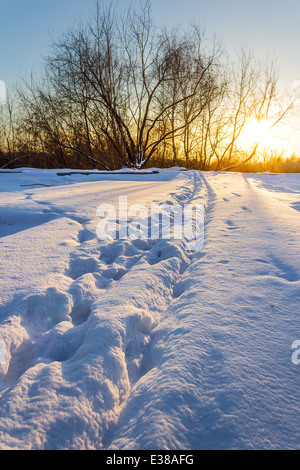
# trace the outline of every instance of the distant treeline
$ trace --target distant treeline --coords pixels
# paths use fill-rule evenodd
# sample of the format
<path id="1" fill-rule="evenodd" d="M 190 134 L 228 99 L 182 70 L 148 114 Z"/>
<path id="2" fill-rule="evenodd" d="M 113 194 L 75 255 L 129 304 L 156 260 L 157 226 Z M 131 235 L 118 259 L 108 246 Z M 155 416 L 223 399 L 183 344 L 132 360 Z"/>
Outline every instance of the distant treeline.
<path id="1" fill-rule="evenodd" d="M 183 28 L 169 31 L 155 26 L 152 19 L 150 2 L 146 1 L 139 9 L 130 8 L 125 14 L 120 14 L 118 10 L 96 4 L 94 11 L 86 22 L 78 24 L 52 43 L 40 77 L 31 76 L 9 91 L 6 104 L 1 106 L 0 121 L 0 167 L 13 168 L 26 165 L 43 168 L 95 168 L 110 170 L 126 167 L 145 168 L 152 166 L 165 167 L 177 165 L 200 170 L 220 170 L 246 162 L 235 168 L 241 171 L 299 171 L 299 161 L 294 157 L 288 160 L 273 151 L 268 154 L 259 148 L 259 141 L 246 153 L 240 146 L 239 138 L 247 123 L 253 118 L 259 121 L 268 119 L 275 125 L 287 117 L 293 106 L 292 100 L 278 95 L 275 63 L 258 63 L 251 54 L 243 50 L 234 58 L 227 56 L 222 45 L 207 37 L 196 24 L 190 24 Z"/>

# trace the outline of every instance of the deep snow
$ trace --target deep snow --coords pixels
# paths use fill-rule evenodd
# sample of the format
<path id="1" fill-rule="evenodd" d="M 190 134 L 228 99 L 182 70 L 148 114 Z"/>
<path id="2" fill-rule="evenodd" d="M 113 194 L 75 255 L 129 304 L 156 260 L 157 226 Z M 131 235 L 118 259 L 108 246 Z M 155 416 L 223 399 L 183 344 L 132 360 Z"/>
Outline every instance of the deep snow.
<path id="1" fill-rule="evenodd" d="M 300 447 L 298 390 L 300 367 L 292 361 L 292 343 L 300 338 L 299 308 L 300 294 L 300 175 L 181 172 L 177 169 L 162 170 L 157 174 L 105 174 L 58 176 L 55 170 L 21 169 L 22 173 L 0 173 L 0 287 L 0 449 L 284 449 Z M 118 198 L 125 195 L 130 204 L 137 203 L 150 207 L 152 203 L 201 204 L 205 205 L 205 242 L 203 248 L 189 252 L 183 240 L 122 239 L 101 241 L 97 237 L 97 207 L 103 203 L 117 204 Z"/>

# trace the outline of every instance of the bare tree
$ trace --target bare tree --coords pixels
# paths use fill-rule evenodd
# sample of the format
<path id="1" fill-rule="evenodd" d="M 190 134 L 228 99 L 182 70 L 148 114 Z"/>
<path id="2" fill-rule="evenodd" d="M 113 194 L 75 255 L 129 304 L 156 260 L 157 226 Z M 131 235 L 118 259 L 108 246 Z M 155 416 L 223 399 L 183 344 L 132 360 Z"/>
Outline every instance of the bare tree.
<path id="1" fill-rule="evenodd" d="M 248 122 L 254 119 L 258 122 L 265 120 L 269 120 L 273 128 L 288 115 L 293 105 L 291 100 L 284 104 L 282 99 L 277 95 L 277 83 L 278 79 L 274 62 L 262 64 L 255 61 L 251 54 L 242 50 L 232 66 L 229 62 L 225 67 L 225 77 L 219 94 L 209 111 L 206 126 L 208 137 L 207 141 L 217 163 L 216 169 L 230 169 L 236 166 L 249 161 L 256 155 L 260 142 L 255 142 L 247 157 L 243 158 L 245 149 L 241 148 L 239 139 Z M 239 164 L 232 165 L 232 161 L 241 160 Z"/>
<path id="2" fill-rule="evenodd" d="M 26 139 L 37 151 L 53 154 L 61 167 L 73 162 L 78 166 L 88 164 L 101 169 L 115 169 L 123 166 L 141 168 L 154 158 L 162 163 L 171 159 L 176 165 L 180 159 L 188 167 L 196 164 L 198 169 L 209 169 L 214 160 L 217 169 L 230 167 L 245 156 L 239 144 L 240 135 L 250 119 L 273 119 L 274 126 L 288 114 L 290 107 L 281 105 L 276 92 L 277 79 L 274 64 L 264 66 L 256 62 L 251 55 L 242 51 L 234 64 L 222 61 L 221 48 L 213 41 L 207 42 L 202 31 L 196 25 L 190 25 L 187 30 L 168 31 L 164 29 L 157 29 L 152 22 L 150 0 L 146 0 L 138 9 L 129 8 L 124 16 L 111 6 L 103 7 L 97 2 L 89 20 L 67 31 L 60 39 L 53 41 L 50 55 L 46 58 L 42 81 L 29 80 L 18 95 L 22 108 L 21 119 L 26 131 Z M 250 150 L 247 160 L 254 157 L 259 143 Z"/>
<path id="3" fill-rule="evenodd" d="M 57 145 L 56 152 L 65 149 L 74 150 L 96 160 L 95 154 L 99 149 L 108 150 L 118 165 L 141 167 L 154 155 L 164 142 L 173 139 L 173 149 L 176 136 L 184 136 L 185 153 L 187 161 L 190 148 L 191 126 L 201 114 L 206 105 L 213 82 L 214 54 L 206 56 L 202 53 L 200 33 L 182 34 L 173 38 L 165 31 L 157 32 L 151 21 L 150 1 L 147 1 L 139 11 L 130 9 L 125 17 L 118 17 L 112 7 L 102 10 L 98 3 L 95 12 L 88 24 L 69 31 L 52 45 L 52 54 L 46 59 L 46 72 L 43 87 L 29 86 L 31 98 L 21 96 L 32 118 L 36 114 L 35 122 L 41 139 Z M 82 138 L 80 145 L 77 141 L 79 134 Z M 103 159 L 97 160 L 104 167 Z"/>

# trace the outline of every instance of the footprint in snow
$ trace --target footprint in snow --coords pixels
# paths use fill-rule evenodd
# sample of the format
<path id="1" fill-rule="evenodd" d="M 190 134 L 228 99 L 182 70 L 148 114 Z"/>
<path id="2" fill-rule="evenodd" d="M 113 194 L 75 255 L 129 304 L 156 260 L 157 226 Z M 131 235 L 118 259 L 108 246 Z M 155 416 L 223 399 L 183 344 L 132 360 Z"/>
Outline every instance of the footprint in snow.
<path id="1" fill-rule="evenodd" d="M 87 229 L 82 229 L 78 234 L 78 242 L 80 243 L 84 243 L 91 240 L 95 239 L 97 235 L 91 231 Z"/>
<path id="2" fill-rule="evenodd" d="M 89 273 L 93 273 L 97 271 L 97 261 L 93 258 L 85 258 L 73 257 L 75 258 L 71 258 L 69 266 L 65 274 L 72 279 L 75 280 L 84 275 Z"/>
<path id="3" fill-rule="evenodd" d="M 229 230 L 235 230 L 239 229 L 239 227 L 235 225 L 235 223 L 230 220 L 227 220 L 226 223 L 228 227 L 226 228 Z"/>
<path id="4" fill-rule="evenodd" d="M 51 287 L 46 290 L 43 294 L 39 293 L 32 295 L 25 299 L 23 307 L 23 314 L 22 312 L 23 323 L 27 330 L 39 333 L 51 329 L 59 322 L 70 319 L 70 315 L 73 305 L 72 297 L 68 293 L 60 292 L 57 288 Z"/>

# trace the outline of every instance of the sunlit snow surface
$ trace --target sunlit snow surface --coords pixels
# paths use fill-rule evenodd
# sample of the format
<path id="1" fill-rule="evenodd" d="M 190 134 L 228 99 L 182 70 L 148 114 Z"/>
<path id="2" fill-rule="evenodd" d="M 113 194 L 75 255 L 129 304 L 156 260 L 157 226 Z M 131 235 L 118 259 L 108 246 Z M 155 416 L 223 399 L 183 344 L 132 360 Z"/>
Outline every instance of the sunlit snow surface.
<path id="1" fill-rule="evenodd" d="M 300 447 L 299 379 L 300 367 L 292 361 L 292 343 L 300 338 L 300 175 L 222 173 L 164 170 L 151 174 L 70 175 L 58 176 L 56 170 L 33 170 L 23 168 L 20 173 L 0 173 L 0 449 L 291 449 Z M 188 252 L 182 240 L 150 239 L 110 239 L 102 241 L 97 238 L 97 207 L 104 203 L 116 205 L 120 196 L 127 196 L 130 204 L 203 204 L 205 208 L 205 243 L 202 249 Z"/>

